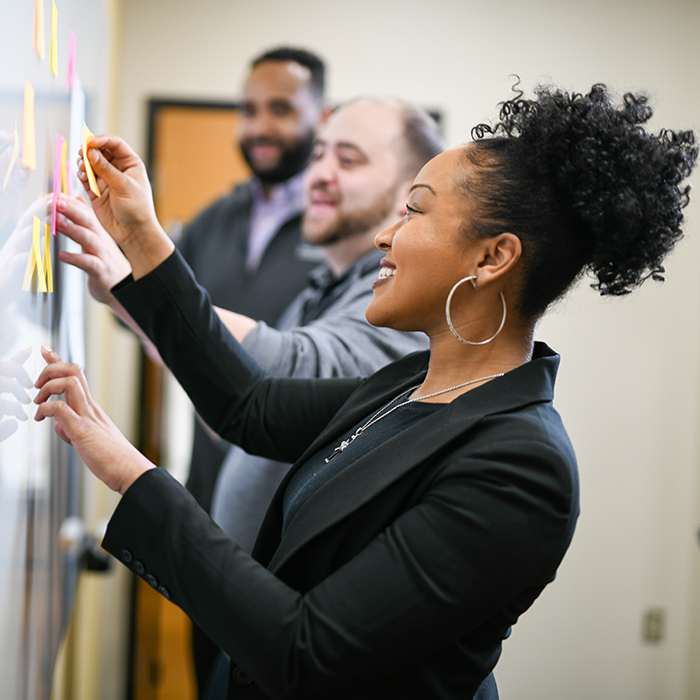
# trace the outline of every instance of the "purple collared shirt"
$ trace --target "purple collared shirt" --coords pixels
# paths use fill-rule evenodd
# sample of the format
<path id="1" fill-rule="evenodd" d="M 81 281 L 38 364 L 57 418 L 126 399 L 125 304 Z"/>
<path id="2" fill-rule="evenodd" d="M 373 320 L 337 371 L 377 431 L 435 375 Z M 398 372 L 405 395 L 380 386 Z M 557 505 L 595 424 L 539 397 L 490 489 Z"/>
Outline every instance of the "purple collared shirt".
<path id="1" fill-rule="evenodd" d="M 265 199 L 261 182 L 256 178 L 251 179 L 251 190 L 253 202 L 249 236 L 246 267 L 250 272 L 257 269 L 267 247 L 282 225 L 303 211 L 303 189 L 302 185 L 304 173 L 302 172 L 287 180 L 271 187 L 269 199 Z"/>

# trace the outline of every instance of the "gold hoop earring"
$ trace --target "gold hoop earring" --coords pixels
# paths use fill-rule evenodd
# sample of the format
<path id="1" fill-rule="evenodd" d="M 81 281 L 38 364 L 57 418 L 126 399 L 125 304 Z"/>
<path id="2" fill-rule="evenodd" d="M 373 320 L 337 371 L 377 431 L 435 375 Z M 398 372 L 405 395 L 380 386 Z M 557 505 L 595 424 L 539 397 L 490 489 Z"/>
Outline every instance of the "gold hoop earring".
<path id="1" fill-rule="evenodd" d="M 460 336 L 453 326 L 450 311 L 450 307 L 453 295 L 459 286 L 468 281 L 472 281 L 474 288 L 477 289 L 475 281 L 477 278 L 476 274 L 462 278 L 454 285 L 449 294 L 446 302 L 445 313 L 448 326 L 453 335 L 460 341 L 465 344 L 472 346 L 480 346 L 488 344 L 496 338 L 502 330 L 505 324 L 507 312 L 505 299 L 503 293 L 499 292 L 503 310 L 502 319 L 497 331 L 488 339 L 481 341 L 469 341 Z"/>

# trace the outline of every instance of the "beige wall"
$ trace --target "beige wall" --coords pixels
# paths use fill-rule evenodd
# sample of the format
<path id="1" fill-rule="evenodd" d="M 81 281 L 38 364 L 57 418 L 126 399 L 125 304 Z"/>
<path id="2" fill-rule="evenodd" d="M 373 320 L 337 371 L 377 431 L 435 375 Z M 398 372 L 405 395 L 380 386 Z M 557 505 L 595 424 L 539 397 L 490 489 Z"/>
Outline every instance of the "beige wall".
<path id="1" fill-rule="evenodd" d="M 515 629 L 496 675 L 506 700 L 588 700 L 592 698 L 623 700 L 683 700 L 700 697 L 700 679 L 692 677 L 700 646 L 692 631 L 700 627 L 698 522 L 698 360 L 700 356 L 700 239 L 700 205 L 696 201 L 688 210 L 688 236 L 668 264 L 668 282 L 663 285 L 651 284 L 629 299 L 601 300 L 584 284 L 542 324 L 539 334 L 564 356 L 556 399 L 578 452 L 582 482 L 582 513 L 576 538 L 557 579 Z M 508 96 L 512 73 L 519 74 L 526 88 L 542 80 L 585 91 L 593 82 L 606 82 L 618 90 L 647 88 L 657 106 L 656 126 L 699 127 L 700 99 L 695 80 L 699 58 L 700 3 L 695 0 L 581 0 L 512 0 L 354 1 L 210 0 L 122 0 L 121 67 L 115 87 L 115 128 L 145 154 L 145 100 L 151 96 L 227 98 L 235 95 L 248 59 L 263 48 L 282 43 L 306 45 L 320 52 L 330 63 L 329 98 L 337 102 L 361 93 L 391 93 L 444 112 L 449 146 L 466 139 L 471 126 L 494 115 L 494 104 Z M 644 644 L 640 637 L 642 614 L 648 607 L 663 607 L 667 613 L 666 639 L 658 645 Z"/>

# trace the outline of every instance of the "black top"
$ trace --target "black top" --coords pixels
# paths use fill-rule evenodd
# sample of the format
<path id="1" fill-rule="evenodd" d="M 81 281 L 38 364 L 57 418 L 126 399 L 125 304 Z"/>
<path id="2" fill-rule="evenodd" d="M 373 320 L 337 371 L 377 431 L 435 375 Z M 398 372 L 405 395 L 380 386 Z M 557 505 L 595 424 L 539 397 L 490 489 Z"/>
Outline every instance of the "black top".
<path id="1" fill-rule="evenodd" d="M 331 479 L 342 472 L 348 466 L 391 438 L 398 435 L 404 430 L 415 425 L 427 416 L 442 408 L 446 404 L 416 402 L 400 406 L 406 397 L 394 400 L 383 412 L 385 417 L 372 424 L 345 448 L 340 451 L 337 446 L 320 450 L 297 470 L 287 486 L 283 500 L 284 518 L 282 534 L 286 531 L 288 525 L 305 502 Z M 361 421 L 338 442 L 349 441 L 356 432 L 377 414 Z M 393 406 L 399 407 L 387 414 Z"/>

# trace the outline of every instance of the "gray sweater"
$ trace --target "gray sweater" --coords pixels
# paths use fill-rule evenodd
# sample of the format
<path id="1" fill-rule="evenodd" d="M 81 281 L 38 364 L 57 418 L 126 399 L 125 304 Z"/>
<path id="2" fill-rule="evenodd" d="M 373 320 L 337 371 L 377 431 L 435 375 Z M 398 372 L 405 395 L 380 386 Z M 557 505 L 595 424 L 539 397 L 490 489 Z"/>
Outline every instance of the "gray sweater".
<path id="1" fill-rule="evenodd" d="M 376 279 L 382 252 L 375 250 L 365 255 L 339 278 L 335 278 L 327 265 L 322 265 L 312 272 L 310 284 L 300 293 L 283 314 L 276 330 L 261 321 L 248 335 L 243 345 L 269 373 L 282 377 L 324 377 L 370 375 L 381 367 L 411 352 L 428 348 L 427 337 L 422 334 L 409 334 L 390 329 L 373 327 L 365 320 L 365 310 L 372 294 L 372 282 Z M 249 455 L 238 447 L 232 447 L 224 459 L 215 490 L 212 511 L 213 519 L 242 547 L 250 553 L 270 500 L 290 465 Z"/>

